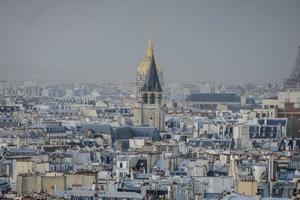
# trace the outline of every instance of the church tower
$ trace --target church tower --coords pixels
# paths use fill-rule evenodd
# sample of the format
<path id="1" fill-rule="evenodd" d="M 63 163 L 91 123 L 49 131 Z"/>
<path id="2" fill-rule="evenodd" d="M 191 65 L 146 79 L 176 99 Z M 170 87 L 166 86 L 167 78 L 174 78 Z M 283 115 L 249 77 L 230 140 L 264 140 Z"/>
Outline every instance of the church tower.
<path id="1" fill-rule="evenodd" d="M 149 38 L 148 43 L 148 47 L 147 47 L 144 59 L 141 61 L 137 69 L 136 76 L 135 93 L 135 95 L 138 99 L 138 94 L 145 80 L 150 64 L 151 58 L 153 54 L 153 45 L 151 41 L 151 38 Z M 155 63 L 161 87 L 164 88 L 164 85 L 163 74 L 158 63 Z"/>
<path id="2" fill-rule="evenodd" d="M 149 64 L 147 68 L 147 71 L 143 80 L 137 88 L 138 89 L 137 96 L 137 100 L 136 104 L 134 108 L 134 126 L 149 126 L 156 127 L 160 131 L 164 131 L 165 118 L 164 111 L 162 104 L 162 93 L 163 91 L 161 86 L 157 68 L 154 57 L 153 52 L 152 46 L 149 47 L 152 47 L 147 49 L 146 56 L 150 56 Z M 140 77 L 137 77 L 138 81 Z"/>

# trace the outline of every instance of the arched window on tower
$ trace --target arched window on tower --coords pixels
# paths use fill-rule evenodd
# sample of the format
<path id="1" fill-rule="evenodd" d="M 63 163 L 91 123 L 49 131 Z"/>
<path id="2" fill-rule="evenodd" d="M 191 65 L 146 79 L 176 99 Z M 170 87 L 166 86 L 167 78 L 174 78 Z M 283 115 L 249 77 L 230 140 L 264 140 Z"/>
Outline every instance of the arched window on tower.
<path id="1" fill-rule="evenodd" d="M 158 103 L 161 104 L 162 100 L 162 94 L 159 94 L 159 96 Z"/>
<path id="2" fill-rule="evenodd" d="M 143 93 L 143 103 L 146 103 L 147 105 L 148 101 L 148 96 L 146 92 L 144 95 Z"/>
<path id="3" fill-rule="evenodd" d="M 153 92 L 150 97 L 150 104 L 155 104 L 155 94 Z"/>

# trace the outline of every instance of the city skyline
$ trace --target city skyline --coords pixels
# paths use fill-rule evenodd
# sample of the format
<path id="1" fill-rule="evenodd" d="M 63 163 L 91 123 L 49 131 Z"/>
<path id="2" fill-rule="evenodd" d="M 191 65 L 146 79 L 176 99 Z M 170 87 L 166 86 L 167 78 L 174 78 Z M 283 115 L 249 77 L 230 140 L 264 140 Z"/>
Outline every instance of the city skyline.
<path id="1" fill-rule="evenodd" d="M 300 0 L 189 0 L 143 0 L 0 0 L 0 199 L 95 200 L 207 200 L 215 199 L 230 200 L 300 199 L 300 46 Z"/>
<path id="2" fill-rule="evenodd" d="M 0 34 L 0 80 L 42 80 L 61 83 L 76 82 L 98 82 L 123 81 L 130 82 L 134 81 L 134 73 L 139 63 L 143 58 L 147 44 L 148 36 L 152 38 L 154 45 L 154 52 L 165 76 L 166 82 L 184 82 L 207 81 L 239 84 L 244 83 L 266 83 L 271 82 L 280 83 L 289 76 L 295 62 L 300 42 L 299 1 L 224 1 L 193 1 L 187 2 L 159 1 L 149 2 L 145 1 L 128 3 L 117 1 L 90 1 L 86 2 L 78 1 L 27 1 L 22 2 L 1 0 L 0 5 L 0 25 L 2 30 Z"/>

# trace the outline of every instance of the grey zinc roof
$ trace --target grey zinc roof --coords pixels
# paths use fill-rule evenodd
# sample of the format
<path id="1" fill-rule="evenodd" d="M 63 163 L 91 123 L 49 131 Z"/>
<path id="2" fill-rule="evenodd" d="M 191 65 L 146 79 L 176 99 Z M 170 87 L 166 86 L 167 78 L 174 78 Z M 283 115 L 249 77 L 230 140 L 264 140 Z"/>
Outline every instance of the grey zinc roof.
<path id="1" fill-rule="evenodd" d="M 160 139 L 160 136 L 158 131 L 157 128 L 153 127 L 131 127 L 131 128 L 133 132 L 135 137 L 141 137 L 150 138 L 154 141 L 156 141 Z"/>
<path id="2" fill-rule="evenodd" d="M 241 101 L 240 97 L 235 94 L 231 93 L 199 93 L 195 94 L 192 94 L 188 96 L 186 100 L 188 101 L 192 101 L 209 102 L 239 102 Z"/>
<path id="3" fill-rule="evenodd" d="M 111 131 L 111 126 L 108 124 L 84 124 L 81 129 L 81 132 L 84 133 L 88 131 L 89 130 L 93 131 L 93 133 L 96 133 L 111 134 L 112 130 Z"/>
<path id="4" fill-rule="evenodd" d="M 223 197 L 223 193 L 205 193 L 204 195 L 204 199 L 222 199 Z"/>
<path id="5" fill-rule="evenodd" d="M 98 196 L 104 198 L 119 198 L 136 199 L 143 199 L 143 196 L 137 193 L 133 192 L 123 192 L 112 191 L 108 192 L 104 192 L 106 193 L 100 192 L 99 191 Z"/>
<path id="6" fill-rule="evenodd" d="M 127 139 L 127 140 L 132 138 L 134 137 L 134 133 L 130 127 L 120 127 L 122 128 L 117 128 L 113 131 L 112 136 L 112 141 L 114 142 L 118 140 L 122 140 Z"/>
<path id="7" fill-rule="evenodd" d="M 22 147 L 18 148 L 11 148 L 7 149 L 7 154 L 12 155 L 32 155 L 36 154 L 36 150 L 33 149 L 28 147 Z"/>
<path id="8" fill-rule="evenodd" d="M 160 136 L 156 128 L 154 127 L 122 127 L 114 130 L 112 134 L 112 141 L 114 142 L 118 140 L 126 140 L 131 139 L 137 137 L 141 137 L 150 138 L 154 141 L 156 141 L 160 139 Z"/>
<path id="9" fill-rule="evenodd" d="M 160 92 L 162 92 L 162 90 L 159 79 L 155 62 L 154 57 L 153 55 L 152 55 L 149 66 L 148 72 L 147 72 L 145 80 L 143 85 L 141 89 L 143 91 Z"/>

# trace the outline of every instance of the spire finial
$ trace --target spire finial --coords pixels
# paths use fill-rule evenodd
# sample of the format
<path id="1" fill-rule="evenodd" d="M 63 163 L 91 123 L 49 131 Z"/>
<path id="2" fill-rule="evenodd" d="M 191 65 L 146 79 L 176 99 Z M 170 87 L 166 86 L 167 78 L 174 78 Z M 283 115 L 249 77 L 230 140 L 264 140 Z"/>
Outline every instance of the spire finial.
<path id="1" fill-rule="evenodd" d="M 153 54 L 153 43 L 152 45 L 151 37 L 149 37 L 148 40 L 148 47 L 146 51 L 146 55 L 147 57 L 151 57 Z"/>
<path id="2" fill-rule="evenodd" d="M 148 48 L 152 48 L 151 37 L 149 37 L 148 40 Z"/>
<path id="3" fill-rule="evenodd" d="M 149 37 L 148 40 L 148 48 L 154 49 L 153 48 L 153 46 L 151 37 Z"/>

